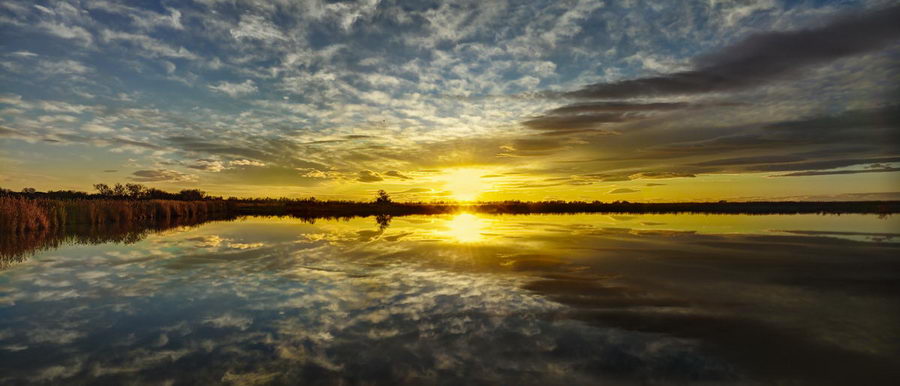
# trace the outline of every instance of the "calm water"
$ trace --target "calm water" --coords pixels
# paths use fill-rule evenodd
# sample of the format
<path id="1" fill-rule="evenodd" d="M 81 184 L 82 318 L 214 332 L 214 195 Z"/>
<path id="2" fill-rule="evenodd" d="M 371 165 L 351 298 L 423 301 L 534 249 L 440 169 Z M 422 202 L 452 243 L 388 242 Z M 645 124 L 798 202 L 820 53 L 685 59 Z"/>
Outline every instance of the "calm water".
<path id="1" fill-rule="evenodd" d="M 433 383 L 536 384 L 669 384 L 674 383 L 749 384 L 790 381 L 812 384 L 888 384 L 900 377 L 900 217 L 867 216 L 548 215 L 492 216 L 463 215 L 395 217 L 389 221 L 365 218 L 304 223 L 297 219 L 257 217 L 153 233 L 131 244 L 66 245 L 37 253 L 0 271 L 0 384 L 40 383 L 233 384 Z"/>

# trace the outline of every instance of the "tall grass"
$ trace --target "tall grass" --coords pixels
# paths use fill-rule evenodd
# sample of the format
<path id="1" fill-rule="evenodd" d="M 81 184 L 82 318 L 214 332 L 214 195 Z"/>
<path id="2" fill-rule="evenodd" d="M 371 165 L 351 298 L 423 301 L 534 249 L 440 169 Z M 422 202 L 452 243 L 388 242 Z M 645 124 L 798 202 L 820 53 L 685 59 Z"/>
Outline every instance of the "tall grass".
<path id="1" fill-rule="evenodd" d="M 75 199 L 71 200 L 33 199 L 18 197 L 0 197 L 0 233 L 18 233 L 36 231 L 62 229 L 70 225 L 137 224 L 169 223 L 175 220 L 204 220 L 228 215 L 228 203 L 220 201 L 131 200 L 95 200 Z"/>
<path id="2" fill-rule="evenodd" d="M 16 233 L 30 231 L 34 231 L 50 229 L 52 225 L 45 210 L 34 200 L 17 197 L 0 197 L 0 231 Z"/>

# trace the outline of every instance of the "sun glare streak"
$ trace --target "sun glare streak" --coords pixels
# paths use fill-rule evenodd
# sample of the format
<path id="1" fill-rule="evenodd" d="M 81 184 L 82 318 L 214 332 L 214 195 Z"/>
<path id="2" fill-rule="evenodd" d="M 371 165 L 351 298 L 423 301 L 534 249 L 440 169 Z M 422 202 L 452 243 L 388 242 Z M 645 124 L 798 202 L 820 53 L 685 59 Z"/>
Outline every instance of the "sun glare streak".
<path id="1" fill-rule="evenodd" d="M 473 169 L 455 169 L 447 172 L 443 179 L 445 182 L 445 189 L 451 192 L 453 198 L 459 201 L 474 201 L 480 195 L 490 187 L 480 177 L 487 173 L 483 170 Z"/>
<path id="2" fill-rule="evenodd" d="M 457 215 L 446 223 L 447 228 L 442 234 L 450 237 L 461 243 L 468 243 L 481 241 L 484 237 L 482 233 L 488 226 L 488 221 L 468 213 L 462 213 Z"/>

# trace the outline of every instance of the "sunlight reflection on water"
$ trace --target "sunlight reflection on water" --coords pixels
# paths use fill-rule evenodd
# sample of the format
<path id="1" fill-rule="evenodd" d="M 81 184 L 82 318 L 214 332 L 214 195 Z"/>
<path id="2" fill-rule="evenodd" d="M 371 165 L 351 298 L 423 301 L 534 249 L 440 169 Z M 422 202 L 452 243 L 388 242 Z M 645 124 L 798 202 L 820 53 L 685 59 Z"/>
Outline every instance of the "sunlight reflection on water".
<path id="1" fill-rule="evenodd" d="M 897 359 L 900 318 L 896 309 L 897 219 L 866 216 L 541 215 L 537 216 L 490 216 L 465 214 L 319 221 L 312 225 L 292 218 L 250 218 L 154 233 L 132 244 L 73 245 L 42 252 L 0 273 L 0 383 L 47 382 L 106 383 L 200 383 L 471 382 L 532 384 L 547 383 L 645 382 L 854 381 L 860 373 L 877 382 L 891 376 Z"/>

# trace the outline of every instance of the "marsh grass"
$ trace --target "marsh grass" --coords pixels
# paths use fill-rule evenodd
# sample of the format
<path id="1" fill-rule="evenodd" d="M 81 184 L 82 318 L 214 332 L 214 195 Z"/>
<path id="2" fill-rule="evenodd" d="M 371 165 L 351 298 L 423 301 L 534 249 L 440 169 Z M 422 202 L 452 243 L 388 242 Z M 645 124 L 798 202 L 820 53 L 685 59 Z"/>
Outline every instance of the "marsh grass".
<path id="1" fill-rule="evenodd" d="M 223 201 L 125 200 L 87 199 L 60 200 L 52 199 L 35 199 L 9 196 L 0 198 L 0 232 L 7 234 L 18 234 L 36 231 L 47 231 L 64 229 L 69 226 L 85 225 L 118 224 L 122 225 L 167 223 L 177 219 L 188 220 L 201 220 L 217 218 L 228 214 L 228 204 Z"/>

